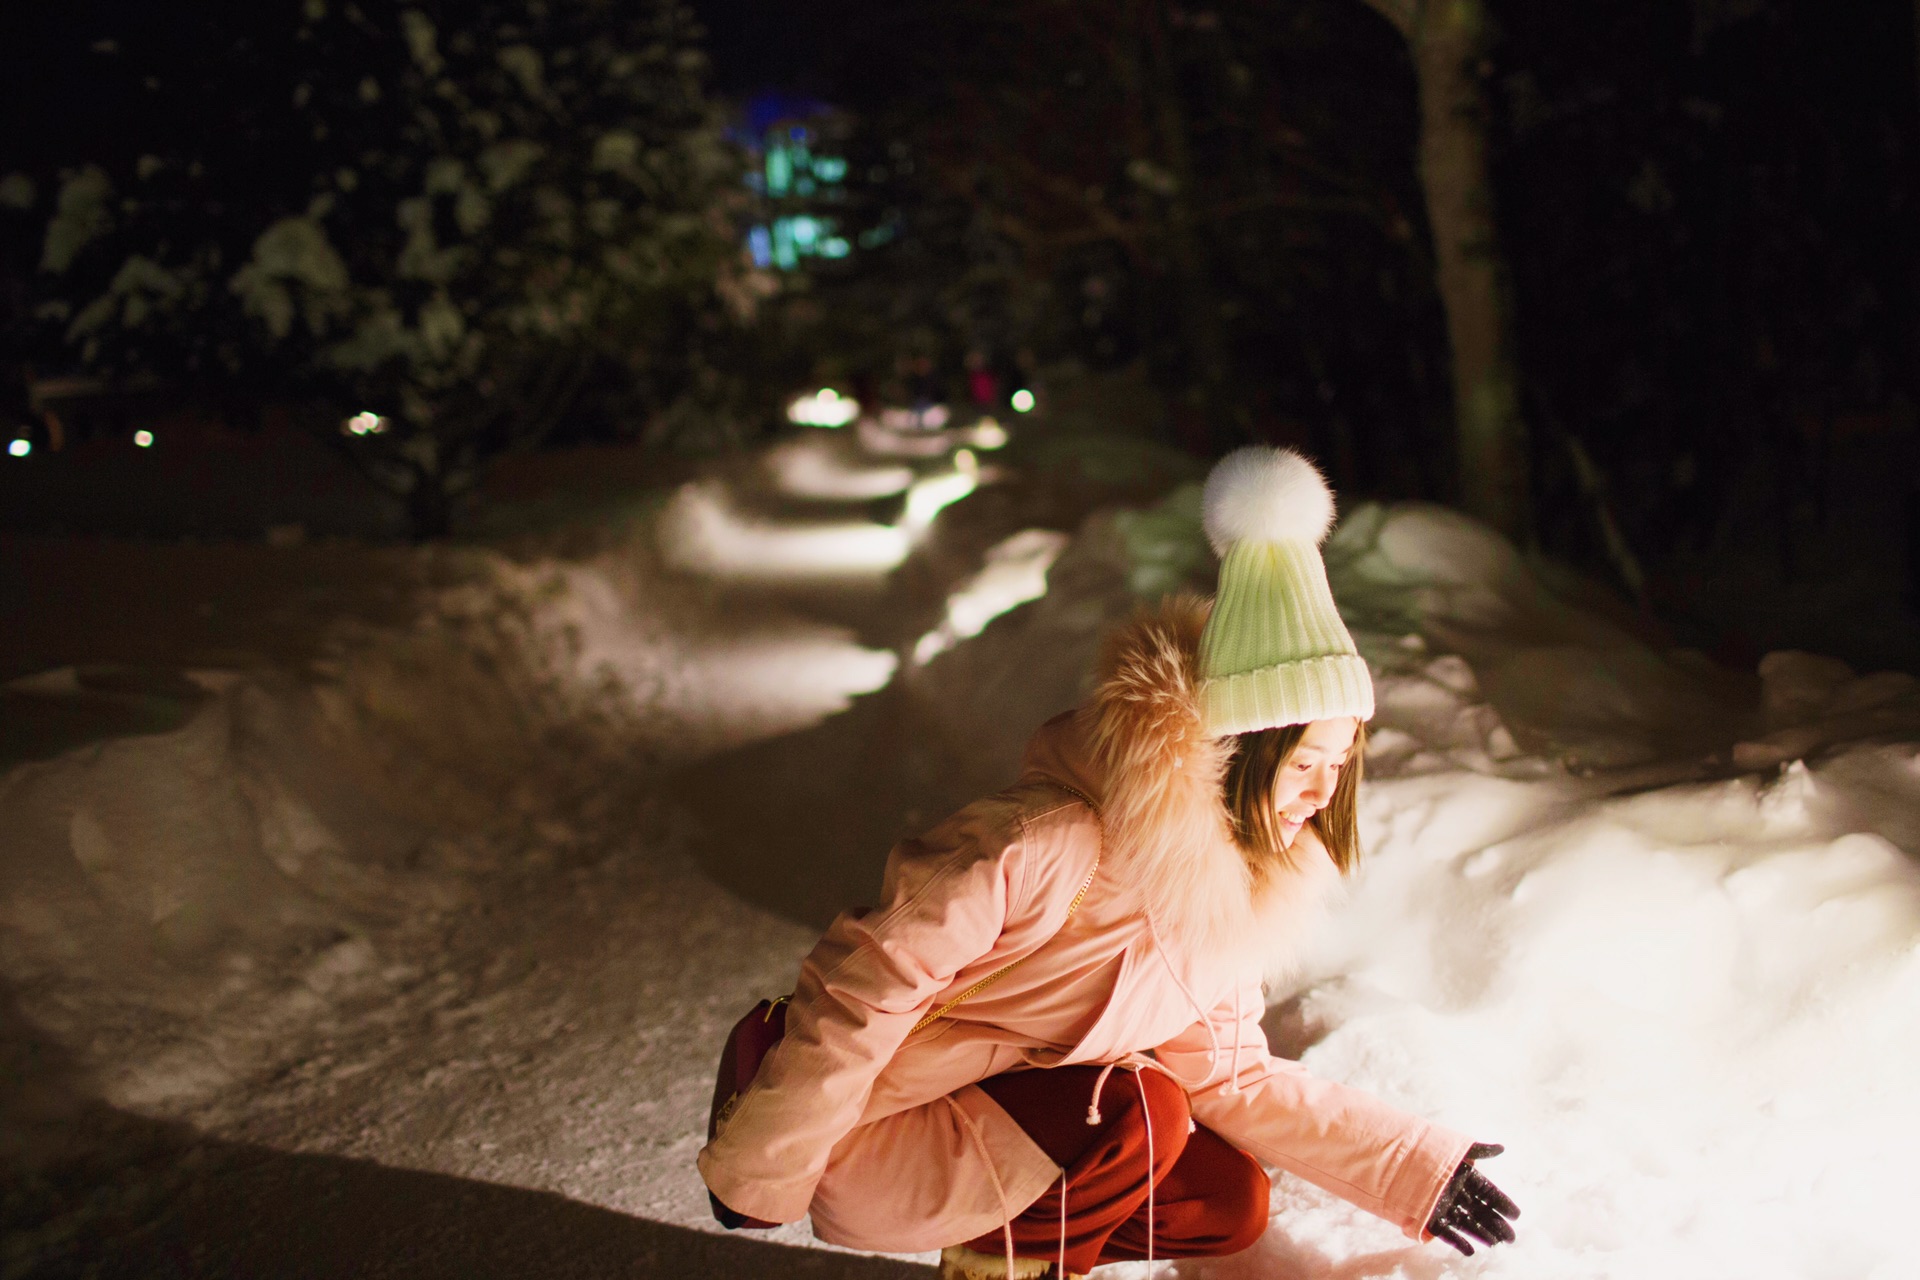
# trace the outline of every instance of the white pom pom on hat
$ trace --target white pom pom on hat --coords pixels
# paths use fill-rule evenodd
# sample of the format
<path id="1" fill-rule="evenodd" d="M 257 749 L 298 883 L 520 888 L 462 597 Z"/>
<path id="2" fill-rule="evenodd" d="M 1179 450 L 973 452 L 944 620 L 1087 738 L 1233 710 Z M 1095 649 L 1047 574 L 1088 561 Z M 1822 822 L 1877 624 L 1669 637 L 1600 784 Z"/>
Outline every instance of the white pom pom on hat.
<path id="1" fill-rule="evenodd" d="M 1334 498 L 1319 469 L 1293 449 L 1257 445 L 1239 448 L 1216 463 L 1203 487 L 1203 527 L 1216 553 L 1224 556 L 1229 546 L 1240 541 L 1320 543 L 1331 528 L 1335 512 Z"/>
<path id="2" fill-rule="evenodd" d="M 1371 718 L 1375 709 L 1371 675 L 1339 613 L 1319 547 L 1334 521 L 1334 500 L 1326 481 L 1312 464 L 1293 450 L 1257 446 L 1236 450 L 1216 464 L 1203 489 L 1203 525 L 1222 562 L 1214 604 L 1196 652 L 1201 717 L 1209 733 L 1220 736 L 1338 717 Z"/>

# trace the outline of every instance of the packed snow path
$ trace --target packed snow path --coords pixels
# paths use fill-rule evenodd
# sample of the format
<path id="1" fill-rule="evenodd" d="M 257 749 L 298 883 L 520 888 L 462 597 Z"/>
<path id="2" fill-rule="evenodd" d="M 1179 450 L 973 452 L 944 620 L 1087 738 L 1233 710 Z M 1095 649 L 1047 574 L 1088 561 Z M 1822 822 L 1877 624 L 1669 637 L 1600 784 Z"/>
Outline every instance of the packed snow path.
<path id="1" fill-rule="evenodd" d="M 285 764 L 308 734 L 299 692 L 229 687 L 186 729 L 11 773 L 0 787 L 0 820 L 33 820 L 6 884 L 9 1068 L 28 1084 L 8 1105 L 9 1154 L 42 1175 L 9 1194 L 9 1273 L 512 1276 L 924 1276 L 924 1261 L 858 1258 L 811 1245 L 802 1226 L 725 1237 L 714 1231 L 693 1169 L 720 1035 L 753 997 L 784 990 L 820 916 L 870 890 L 889 832 L 929 820 L 1003 769 L 1025 731 L 1073 692 L 1103 622 L 1194 566 L 1190 494 L 1141 515 L 1091 520 L 1065 549 L 1020 520 L 979 522 L 954 549 L 901 562 L 959 485 L 948 439 L 922 457 L 803 444 L 679 493 L 661 519 L 678 586 L 642 576 L 643 618 L 612 570 L 563 566 L 527 586 L 531 633 L 563 613 L 575 663 L 609 672 L 673 783 L 618 802 L 566 792 L 566 776 L 485 736 L 500 717 L 573 706 L 550 689 L 461 715 L 444 648 L 359 657 L 346 682 L 366 708 L 414 700 L 495 787 L 419 800 L 439 837 L 403 839 Z M 1364 831 L 1370 860 L 1304 973 L 1276 986 L 1269 1033 L 1310 1065 L 1509 1147 L 1488 1170 L 1524 1207 L 1519 1244 L 1472 1260 L 1409 1242 L 1311 1187 L 1278 1178 L 1273 1229 L 1247 1255 L 1163 1268 L 1182 1277 L 1892 1280 L 1917 1274 L 1903 1222 L 1920 1189 L 1906 1156 L 1920 1141 L 1912 1063 L 1920 1059 L 1920 700 L 1905 676 L 1859 676 L 1811 655 L 1772 655 L 1753 678 L 1653 650 L 1567 582 L 1551 588 L 1485 531 L 1430 508 L 1352 511 L 1327 554 L 1337 593 L 1380 682 Z M 229 914 L 273 912 L 298 947 L 196 942 L 245 932 L 207 906 L 190 867 L 206 845 L 135 839 L 162 786 L 118 804 L 129 780 L 200 779 L 193 831 L 219 828 L 230 774 L 276 871 L 310 891 L 297 912 L 262 885 Z M 62 951 L 55 844 L 95 894 L 143 912 L 178 954 L 223 956 L 211 976 L 134 975 L 93 952 Z M 1047 596 L 982 628 L 974 624 L 1023 593 L 1049 564 Z M 221 883 L 256 874 L 236 854 Z"/>

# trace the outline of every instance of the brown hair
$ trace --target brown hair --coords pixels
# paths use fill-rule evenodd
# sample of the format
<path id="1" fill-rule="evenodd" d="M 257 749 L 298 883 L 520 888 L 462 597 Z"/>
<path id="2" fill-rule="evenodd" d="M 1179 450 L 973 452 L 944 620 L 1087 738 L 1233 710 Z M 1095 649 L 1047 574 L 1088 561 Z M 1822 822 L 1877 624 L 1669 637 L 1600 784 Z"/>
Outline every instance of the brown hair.
<path id="1" fill-rule="evenodd" d="M 1257 861 L 1291 865 L 1291 857 L 1279 837 L 1274 793 L 1280 770 L 1306 733 L 1306 724 L 1293 724 L 1239 734 L 1226 770 L 1225 795 L 1236 843 Z M 1310 820 L 1341 875 L 1349 874 L 1360 858 L 1357 824 L 1357 790 L 1362 777 L 1367 725 L 1359 723 L 1353 747 L 1328 804 Z"/>

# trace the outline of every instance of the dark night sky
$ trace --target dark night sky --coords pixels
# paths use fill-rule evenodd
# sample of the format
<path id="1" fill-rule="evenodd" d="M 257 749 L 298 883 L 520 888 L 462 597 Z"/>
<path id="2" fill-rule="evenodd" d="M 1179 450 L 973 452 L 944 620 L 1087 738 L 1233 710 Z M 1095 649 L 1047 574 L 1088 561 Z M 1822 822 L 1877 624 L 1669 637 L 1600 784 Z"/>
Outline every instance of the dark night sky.
<path id="1" fill-rule="evenodd" d="M 742 97 L 764 89 L 816 94 L 825 88 L 826 68 L 838 31 L 822 11 L 824 6 L 778 4 L 763 0 L 700 0 L 692 6 L 708 31 L 715 89 L 729 97 Z"/>

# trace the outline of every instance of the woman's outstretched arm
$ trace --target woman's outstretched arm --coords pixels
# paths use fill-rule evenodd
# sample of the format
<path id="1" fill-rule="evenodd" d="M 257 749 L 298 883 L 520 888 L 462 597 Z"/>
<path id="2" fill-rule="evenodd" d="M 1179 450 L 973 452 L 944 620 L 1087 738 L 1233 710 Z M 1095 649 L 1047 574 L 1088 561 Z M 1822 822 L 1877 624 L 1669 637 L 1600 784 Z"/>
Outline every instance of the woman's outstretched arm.
<path id="1" fill-rule="evenodd" d="M 1266 1003 L 1258 980 L 1242 985 L 1238 1001 L 1227 1001 L 1154 1053 L 1159 1060 L 1188 1084 L 1194 1118 L 1256 1158 L 1290 1172 L 1394 1224 L 1412 1239 L 1426 1239 L 1433 1210 L 1473 1143 L 1470 1138 L 1391 1105 L 1362 1090 L 1312 1076 L 1296 1062 L 1272 1056 L 1261 1022 Z"/>

